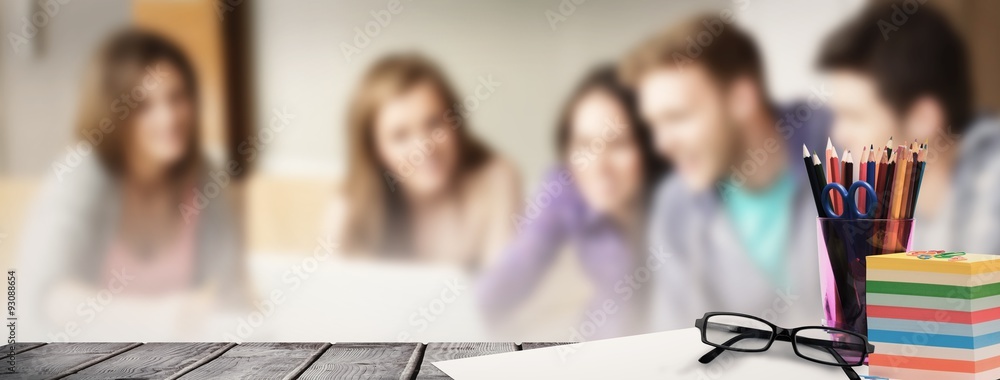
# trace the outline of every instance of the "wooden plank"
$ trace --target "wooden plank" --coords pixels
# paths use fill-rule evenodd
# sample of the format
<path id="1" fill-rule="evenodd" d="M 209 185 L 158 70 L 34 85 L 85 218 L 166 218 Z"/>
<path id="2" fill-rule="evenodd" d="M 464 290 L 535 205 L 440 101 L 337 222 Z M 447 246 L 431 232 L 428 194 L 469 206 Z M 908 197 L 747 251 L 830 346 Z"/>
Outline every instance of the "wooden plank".
<path id="1" fill-rule="evenodd" d="M 302 380 L 341 379 L 410 379 L 417 368 L 422 352 L 422 345 L 417 343 L 338 343 L 333 345 L 310 367 L 297 379 Z"/>
<path id="2" fill-rule="evenodd" d="M 87 368 L 141 345 L 140 343 L 52 343 L 20 353 L 15 355 L 16 361 L 16 374 L 0 374 L 0 379 L 26 379 L 26 380 L 59 378 Z"/>
<path id="3" fill-rule="evenodd" d="M 452 379 L 431 363 L 433 362 L 508 352 L 516 351 L 516 344 L 508 342 L 478 343 L 462 342 L 457 343 L 429 343 L 426 348 L 421 366 L 416 379 Z"/>
<path id="4" fill-rule="evenodd" d="M 45 343 L 17 342 L 17 343 L 0 346 L 0 355 L 3 355 L 0 358 L 7 358 L 13 353 L 14 355 L 18 355 L 23 352 L 36 348 L 43 346 Z"/>
<path id="5" fill-rule="evenodd" d="M 329 343 L 245 343 L 234 346 L 217 358 L 208 362 L 180 377 L 184 380 L 193 379 L 286 379 L 293 378 L 320 353 L 330 347 Z"/>
<path id="6" fill-rule="evenodd" d="M 297 366 L 289 374 L 285 376 L 285 379 L 292 380 L 298 379 L 300 375 L 304 372 L 326 352 L 332 344 L 328 343 L 324 343 L 322 347 L 318 350 L 314 352 L 307 358 Z"/>
<path id="7" fill-rule="evenodd" d="M 94 365 L 68 377 L 71 380 L 100 380 L 125 378 L 130 379 L 168 379 L 180 374 L 205 358 L 220 354 L 236 344 L 223 343 L 149 343 Z"/>
<path id="8" fill-rule="evenodd" d="M 526 350 L 564 345 L 573 343 L 561 342 L 525 342 L 521 344 L 522 350 Z"/>

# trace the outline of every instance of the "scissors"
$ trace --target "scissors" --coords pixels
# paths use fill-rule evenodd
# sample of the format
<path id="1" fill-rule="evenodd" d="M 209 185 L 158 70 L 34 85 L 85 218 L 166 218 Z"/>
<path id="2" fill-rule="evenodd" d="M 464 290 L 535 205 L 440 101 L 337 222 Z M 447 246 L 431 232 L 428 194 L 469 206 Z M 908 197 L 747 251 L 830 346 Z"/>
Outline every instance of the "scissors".
<path id="1" fill-rule="evenodd" d="M 869 183 L 862 181 L 856 181 L 848 189 L 839 183 L 833 182 L 829 183 L 823 188 L 822 193 L 823 207 L 829 217 L 838 218 L 854 219 L 863 218 L 871 218 L 876 210 L 877 202 L 875 190 Z M 862 214 L 858 208 L 855 199 L 855 195 L 859 188 L 863 188 L 868 194 L 867 210 Z M 834 211 L 831 205 L 831 190 L 836 191 L 840 196 L 844 205 L 844 209 L 842 213 L 838 215 Z"/>

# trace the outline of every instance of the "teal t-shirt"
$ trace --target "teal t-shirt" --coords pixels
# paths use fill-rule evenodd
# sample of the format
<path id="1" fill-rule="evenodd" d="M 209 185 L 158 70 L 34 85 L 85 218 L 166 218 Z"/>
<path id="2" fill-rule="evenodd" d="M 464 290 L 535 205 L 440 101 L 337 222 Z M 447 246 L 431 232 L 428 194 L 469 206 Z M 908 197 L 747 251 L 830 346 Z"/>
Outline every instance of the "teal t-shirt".
<path id="1" fill-rule="evenodd" d="M 792 214 L 796 183 L 787 169 L 777 182 L 765 189 L 754 191 L 738 186 L 730 182 L 723 194 L 723 200 L 737 234 L 751 259 L 763 271 L 778 285 L 785 285 L 787 278 L 785 263 L 785 253 L 790 237 Z"/>

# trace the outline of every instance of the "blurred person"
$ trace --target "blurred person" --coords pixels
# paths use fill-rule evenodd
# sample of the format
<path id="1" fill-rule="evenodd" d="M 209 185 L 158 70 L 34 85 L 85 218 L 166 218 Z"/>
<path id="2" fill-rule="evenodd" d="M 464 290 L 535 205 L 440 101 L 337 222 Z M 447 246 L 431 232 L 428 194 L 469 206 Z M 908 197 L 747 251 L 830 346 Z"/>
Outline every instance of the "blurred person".
<path id="1" fill-rule="evenodd" d="M 646 299 L 644 290 L 631 287 L 637 270 L 646 260 L 644 238 L 647 201 L 651 186 L 666 168 L 653 151 L 648 131 L 638 117 L 632 93 L 620 84 L 612 67 L 603 67 L 591 73 L 573 92 L 564 108 L 556 132 L 560 164 L 547 175 L 533 203 L 515 218 L 519 231 L 517 237 L 504 249 L 496 265 L 485 274 L 479 285 L 479 297 L 487 318 L 498 321 L 509 315 L 535 289 L 564 246 L 572 246 L 595 292 L 585 312 L 605 314 L 606 321 L 591 335 L 574 339 L 587 339 L 620 336 L 641 332 Z"/>
<path id="2" fill-rule="evenodd" d="M 833 88 L 832 107 L 836 118 L 831 134 L 837 143 L 854 149 L 872 143 L 879 149 L 891 136 L 897 144 L 928 143 L 928 161 L 915 212 L 914 249 L 937 249 L 1000 254 L 1000 196 L 1000 125 L 995 117 L 975 116 L 967 53 L 963 40 L 940 12 L 928 4 L 922 4 L 913 12 L 907 12 L 905 24 L 895 24 L 901 4 L 894 2 L 874 2 L 854 19 L 842 26 L 827 40 L 819 60 L 820 67 L 826 70 Z"/>
<path id="3" fill-rule="evenodd" d="M 376 62 L 362 79 L 350 105 L 348 120 L 349 163 L 346 181 L 332 203 L 328 222 L 334 238 L 348 254 L 455 264 L 472 269 L 478 268 L 496 254 L 509 237 L 512 228 L 508 221 L 519 203 L 519 179 L 511 165 L 472 135 L 458 97 L 440 70 L 430 61 L 418 55 L 406 53 L 387 56 Z"/>
<path id="4" fill-rule="evenodd" d="M 63 323 L 72 323 L 81 328 L 104 320 L 107 333 L 120 328 L 122 322 L 150 320 L 163 321 L 162 329 L 169 332 L 177 317 L 197 321 L 200 311 L 224 305 L 240 306 L 245 294 L 240 235 L 224 188 L 211 198 L 199 198 L 199 194 L 210 194 L 213 181 L 199 145 L 199 114 L 197 82 L 192 64 L 178 47 L 158 35 L 132 28 L 113 35 L 98 51 L 86 74 L 77 123 L 76 161 L 68 158 L 53 165 L 55 177 L 45 185 L 27 227 L 21 260 L 27 291 L 34 291 L 28 302 L 38 303 L 39 321 L 48 324 L 50 340 L 73 339 L 74 333 Z"/>
<path id="5" fill-rule="evenodd" d="M 676 170 L 656 187 L 649 231 L 651 248 L 667 257 L 667 264 L 655 271 L 653 326 L 664 330 L 688 327 L 706 311 L 742 312 L 789 325 L 816 324 L 821 318 L 815 233 L 816 209 L 802 168 L 801 144 L 816 147 L 822 144 L 829 119 L 818 93 L 809 102 L 778 106 L 768 97 L 763 60 L 753 40 L 723 15 L 694 18 L 661 32 L 638 46 L 620 65 L 624 79 L 637 90 L 641 115 L 651 127 L 657 151 L 672 162 Z"/>

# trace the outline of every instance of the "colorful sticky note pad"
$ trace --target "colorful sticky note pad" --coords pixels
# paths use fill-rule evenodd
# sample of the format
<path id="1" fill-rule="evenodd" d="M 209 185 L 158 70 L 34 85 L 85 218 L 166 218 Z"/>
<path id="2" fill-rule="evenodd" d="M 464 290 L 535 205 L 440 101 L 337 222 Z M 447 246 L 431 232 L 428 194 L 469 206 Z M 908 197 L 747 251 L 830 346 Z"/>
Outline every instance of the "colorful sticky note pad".
<path id="1" fill-rule="evenodd" d="M 869 361 L 871 375 L 905 379 L 1000 379 L 1000 256 L 937 251 L 925 251 L 873 256 L 867 257 L 866 293 L 867 305 L 868 338 L 876 348 Z"/>

